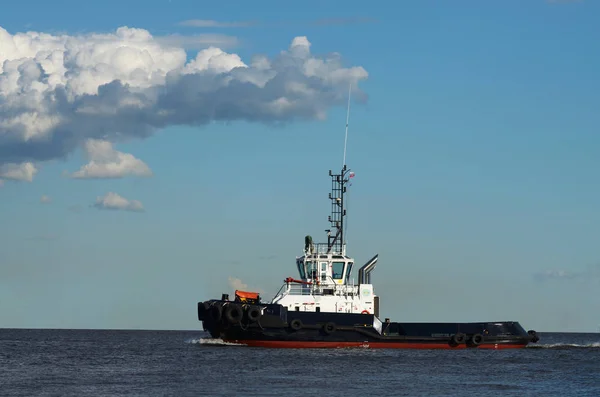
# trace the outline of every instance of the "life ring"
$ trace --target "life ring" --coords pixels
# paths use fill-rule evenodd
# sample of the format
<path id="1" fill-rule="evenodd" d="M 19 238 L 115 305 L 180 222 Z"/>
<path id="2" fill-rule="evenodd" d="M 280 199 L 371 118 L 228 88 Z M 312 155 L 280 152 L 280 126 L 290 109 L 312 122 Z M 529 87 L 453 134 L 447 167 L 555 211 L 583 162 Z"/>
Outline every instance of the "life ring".
<path id="1" fill-rule="evenodd" d="M 323 327 L 324 332 L 329 335 L 336 331 L 336 327 L 335 323 L 331 322 L 327 322 Z"/>
<path id="2" fill-rule="evenodd" d="M 364 310 L 360 313 L 363 314 L 370 314 L 368 310 Z"/>
<path id="3" fill-rule="evenodd" d="M 290 322 L 290 328 L 291 328 L 296 331 L 300 330 L 302 328 L 303 324 L 301 320 L 299 319 L 295 319 Z"/>

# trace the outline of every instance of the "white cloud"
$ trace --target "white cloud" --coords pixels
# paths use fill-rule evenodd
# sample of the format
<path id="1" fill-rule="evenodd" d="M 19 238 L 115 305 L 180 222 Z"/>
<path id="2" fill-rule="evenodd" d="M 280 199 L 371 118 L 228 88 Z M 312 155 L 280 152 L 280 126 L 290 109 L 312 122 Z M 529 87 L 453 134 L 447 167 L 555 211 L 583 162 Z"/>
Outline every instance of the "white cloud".
<path id="1" fill-rule="evenodd" d="M 249 21 L 231 22 L 221 22 L 214 20 L 190 19 L 192 20 L 186 20 L 179 23 L 179 25 L 183 26 L 192 27 L 205 27 L 216 28 L 239 27 L 247 27 L 252 26 L 256 24 L 256 22 Z"/>
<path id="2" fill-rule="evenodd" d="M 136 212 L 143 212 L 144 208 L 141 202 L 136 200 L 129 200 L 113 192 L 110 192 L 103 196 L 98 196 L 94 205 L 93 206 L 98 209 L 107 210 L 120 210 Z"/>
<path id="3" fill-rule="evenodd" d="M 310 43 L 306 37 L 293 38 L 291 47 L 270 59 L 260 55 L 245 61 L 236 54 L 214 47 L 203 49 L 188 61 L 185 49 L 178 46 L 190 46 L 176 37 L 155 38 L 147 30 L 123 27 L 110 34 L 58 35 L 36 32 L 11 34 L 0 27 L 0 162 L 0 166 L 30 164 L 64 158 L 90 139 L 114 143 L 131 138 L 145 138 L 162 128 L 172 125 L 204 125 L 214 121 L 231 121 L 240 120 L 270 124 L 322 118 L 332 106 L 345 106 L 349 84 L 353 85 L 353 98 L 362 100 L 366 98 L 357 85 L 369 76 L 362 67 L 344 67 L 338 53 L 319 58 L 310 53 Z"/>
<path id="4" fill-rule="evenodd" d="M 153 176 L 153 174 L 149 167 L 142 161 L 130 154 L 117 151 L 113 148 L 111 142 L 91 139 L 86 142 L 84 147 L 89 163 L 83 166 L 71 175 L 72 178 L 84 179 L 99 178 L 121 178 L 130 175 L 145 177 Z"/>
<path id="5" fill-rule="evenodd" d="M 2 164 L 0 161 L 0 178 L 18 181 L 23 181 L 32 182 L 34 176 L 38 171 L 34 164 L 30 162 L 24 162 L 19 164 L 15 163 L 8 163 Z"/>
<path id="6" fill-rule="evenodd" d="M 40 199 L 40 203 L 51 203 L 52 199 L 48 196 L 46 195 L 42 195 Z"/>

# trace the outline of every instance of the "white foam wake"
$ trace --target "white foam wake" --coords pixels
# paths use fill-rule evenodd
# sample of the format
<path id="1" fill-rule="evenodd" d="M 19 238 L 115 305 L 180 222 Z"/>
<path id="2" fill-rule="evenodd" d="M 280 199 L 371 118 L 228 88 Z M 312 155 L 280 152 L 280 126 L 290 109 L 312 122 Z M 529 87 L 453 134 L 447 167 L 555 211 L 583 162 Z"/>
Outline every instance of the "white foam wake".
<path id="1" fill-rule="evenodd" d="M 554 349 L 558 349 L 581 348 L 600 348 L 600 342 L 592 342 L 594 343 L 582 344 L 578 344 L 560 343 L 550 344 L 532 345 L 528 345 L 528 348 L 537 348 Z"/>
<path id="2" fill-rule="evenodd" d="M 205 346 L 247 346 L 243 344 L 242 344 L 227 342 L 226 342 L 219 338 L 200 338 L 196 339 L 191 339 L 186 341 L 186 343 L 197 344 Z"/>

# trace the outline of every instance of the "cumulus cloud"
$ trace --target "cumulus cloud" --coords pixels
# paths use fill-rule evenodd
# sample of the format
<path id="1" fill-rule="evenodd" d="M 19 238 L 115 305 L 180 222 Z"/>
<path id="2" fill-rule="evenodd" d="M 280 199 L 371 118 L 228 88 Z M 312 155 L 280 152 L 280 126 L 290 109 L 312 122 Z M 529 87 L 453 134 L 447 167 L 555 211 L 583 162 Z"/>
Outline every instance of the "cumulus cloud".
<path id="1" fill-rule="evenodd" d="M 73 178 L 83 179 L 102 178 L 121 178 L 130 175 L 144 177 L 148 177 L 153 175 L 152 171 L 144 162 L 130 154 L 121 152 L 115 150 L 110 142 L 99 140 L 90 139 L 85 144 L 85 150 L 89 163 L 83 166 L 77 171 L 70 175 Z"/>
<path id="2" fill-rule="evenodd" d="M 44 204 L 51 203 L 52 199 L 50 197 L 46 195 L 42 195 L 40 199 L 40 203 Z"/>
<path id="3" fill-rule="evenodd" d="M 186 51 L 175 43 L 155 38 L 147 30 L 122 27 L 110 34 L 58 35 L 36 32 L 12 34 L 0 27 L 0 163 L 4 174 L 15 175 L 14 166 L 29 170 L 18 174 L 21 180 L 31 180 L 38 162 L 64 158 L 91 138 L 114 143 L 131 139 L 148 137 L 157 129 L 172 125 L 200 126 L 216 120 L 273 123 L 291 122 L 300 119 L 321 119 L 332 106 L 344 106 L 350 83 L 354 98 L 366 99 L 357 84 L 369 76 L 363 67 L 344 67 L 338 53 L 316 58 L 310 51 L 311 44 L 306 37 L 295 37 L 288 49 L 271 58 L 259 55 L 247 60 L 216 47 L 204 48 L 189 60 Z"/>
<path id="4" fill-rule="evenodd" d="M 5 163 L 3 164 L 0 160 L 0 178 L 11 180 L 32 182 L 34 176 L 38 171 L 36 167 L 32 162 L 14 163 Z"/>
<path id="5" fill-rule="evenodd" d="M 97 197 L 95 204 L 93 204 L 94 207 L 101 210 L 119 210 L 137 212 L 143 212 L 144 208 L 141 202 L 136 200 L 129 200 L 113 192 L 110 192 L 105 195 Z"/>

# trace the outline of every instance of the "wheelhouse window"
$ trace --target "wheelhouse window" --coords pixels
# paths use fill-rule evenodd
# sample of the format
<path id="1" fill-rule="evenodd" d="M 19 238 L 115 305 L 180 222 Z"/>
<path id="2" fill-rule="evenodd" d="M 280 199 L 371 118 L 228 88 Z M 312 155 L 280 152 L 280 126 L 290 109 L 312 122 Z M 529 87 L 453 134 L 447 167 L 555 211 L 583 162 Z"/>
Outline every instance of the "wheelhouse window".
<path id="1" fill-rule="evenodd" d="M 344 275 L 344 270 L 345 262 L 333 262 L 332 271 L 332 275 L 333 279 L 340 280 L 338 279 L 343 279 Z"/>
<path id="2" fill-rule="evenodd" d="M 348 265 L 346 272 L 346 279 L 349 280 L 351 275 L 352 265 L 353 267 L 353 262 L 349 262 Z"/>
<path id="3" fill-rule="evenodd" d="M 306 274 L 304 266 L 303 261 L 299 260 L 297 262 L 297 266 L 301 279 L 306 279 Z"/>
<path id="4" fill-rule="evenodd" d="M 315 262 L 308 261 L 305 266 L 307 278 L 312 279 L 316 279 L 317 277 L 317 263 Z"/>
<path id="5" fill-rule="evenodd" d="M 321 279 L 324 280 L 327 278 L 327 262 L 321 262 Z"/>

